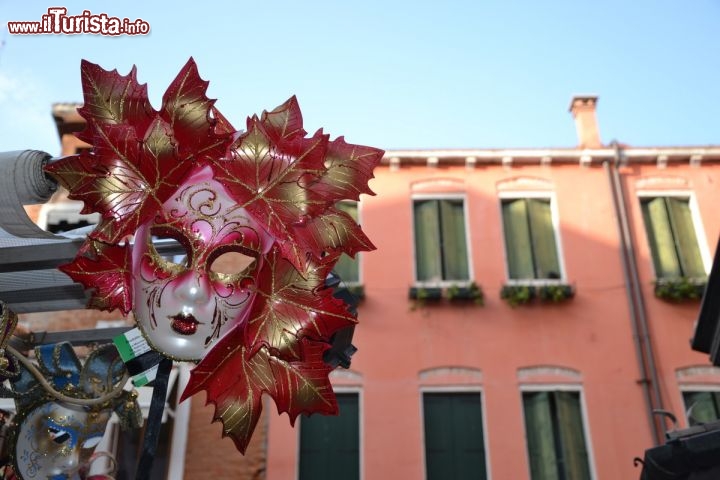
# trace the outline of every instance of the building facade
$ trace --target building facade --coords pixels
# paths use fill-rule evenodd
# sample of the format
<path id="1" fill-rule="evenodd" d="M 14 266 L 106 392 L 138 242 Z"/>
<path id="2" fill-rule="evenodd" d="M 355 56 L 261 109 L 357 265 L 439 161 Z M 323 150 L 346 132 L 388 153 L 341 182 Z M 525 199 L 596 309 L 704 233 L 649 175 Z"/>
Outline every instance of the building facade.
<path id="1" fill-rule="evenodd" d="M 358 206 L 358 219 L 378 250 L 360 257 L 357 280 L 365 290 L 354 341 L 359 349 L 349 371 L 337 371 L 334 380 L 348 419 L 303 418 L 293 430 L 284 417 L 269 415 L 267 480 L 296 478 L 425 479 L 478 478 L 509 479 L 611 479 L 639 477 L 632 459 L 663 439 L 671 424 L 649 412 L 661 408 L 677 415 L 680 427 L 687 425 L 685 410 L 694 402 L 693 417 L 716 416 L 720 377 L 703 356 L 688 347 L 699 308 L 698 296 L 709 269 L 720 226 L 715 207 L 720 177 L 720 147 L 635 147 L 601 144 L 593 97 L 575 97 L 570 107 L 578 132 L 578 147 L 561 149 L 389 151 L 370 185 L 378 196 L 364 197 Z M 484 295 L 484 307 L 475 304 L 479 289 Z"/>
<path id="2" fill-rule="evenodd" d="M 341 411 L 338 417 L 303 416 L 292 429 L 286 415 L 279 415 L 269 398 L 248 455 L 237 454 L 230 439 L 221 440 L 221 426 L 211 423 L 212 409 L 195 397 L 174 420 L 167 463 L 177 469 L 168 478 L 364 479 L 516 479 L 609 480 L 639 477 L 632 459 L 663 440 L 663 433 L 673 425 L 650 412 L 659 408 L 676 414 L 681 428 L 689 424 L 685 412 L 693 403 L 692 416 L 699 421 L 716 417 L 720 406 L 720 377 L 703 355 L 690 351 L 689 342 L 699 307 L 697 298 L 709 269 L 720 229 L 720 217 L 715 213 L 720 181 L 720 146 L 641 148 L 601 142 L 596 114 L 596 96 L 575 97 L 570 108 L 578 133 L 578 146 L 569 148 L 388 151 L 369 186 L 378 194 L 341 206 L 356 217 L 378 250 L 343 260 L 337 269 L 349 286 L 362 297 L 354 341 L 359 350 L 349 370 L 335 370 L 332 377 Z M 119 319 L 118 315 L 89 312 L 65 312 L 25 316 L 31 329 L 60 330 Z M 83 126 L 72 105 L 56 105 L 54 111 L 65 155 L 86 147 L 71 135 Z M 33 212 L 42 227 L 83 221 L 61 192 L 55 200 Z M 180 392 L 191 366 L 184 365 L 177 375 Z"/>

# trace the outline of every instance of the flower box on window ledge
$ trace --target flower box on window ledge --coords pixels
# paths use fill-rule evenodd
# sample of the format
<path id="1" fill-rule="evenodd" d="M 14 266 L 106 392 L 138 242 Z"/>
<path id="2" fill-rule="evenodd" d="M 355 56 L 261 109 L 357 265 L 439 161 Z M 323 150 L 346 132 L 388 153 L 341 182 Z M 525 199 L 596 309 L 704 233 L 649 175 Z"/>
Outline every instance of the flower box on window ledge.
<path id="1" fill-rule="evenodd" d="M 446 289 L 445 294 L 448 300 L 452 302 L 465 303 L 471 302 L 481 306 L 484 306 L 484 294 L 481 288 L 475 283 L 473 282 L 465 286 L 452 285 Z"/>
<path id="2" fill-rule="evenodd" d="M 698 278 L 679 277 L 675 278 L 656 279 L 654 291 L 656 297 L 671 302 L 677 302 L 699 300 L 702 298 L 707 282 L 707 278 Z"/>
<path id="3" fill-rule="evenodd" d="M 442 299 L 442 288 L 438 287 L 410 287 L 408 294 L 409 299 L 414 301 L 411 306 L 411 310 L 422 308 L 429 303 L 439 303 Z"/>
<path id="4" fill-rule="evenodd" d="M 509 284 L 503 286 L 500 293 L 500 297 L 504 300 L 512 307 L 528 304 L 537 299 L 542 302 L 547 303 L 558 303 L 566 301 L 574 297 L 575 291 L 573 286 L 566 284 L 550 284 L 535 286 L 536 285 Z"/>
<path id="5" fill-rule="evenodd" d="M 500 295 L 501 299 L 505 300 L 511 307 L 515 307 L 519 305 L 523 305 L 531 302 L 535 297 L 535 287 L 531 285 L 504 285 L 501 290 Z"/>
<path id="6" fill-rule="evenodd" d="M 416 300 L 420 302 L 429 302 L 440 301 L 442 298 L 442 287 L 410 287 L 409 292 L 409 299 Z"/>
<path id="7" fill-rule="evenodd" d="M 537 288 L 537 296 L 541 301 L 546 302 L 559 303 L 571 299 L 574 295 L 574 289 L 571 285 L 565 284 L 551 284 L 547 285 L 542 285 Z"/>

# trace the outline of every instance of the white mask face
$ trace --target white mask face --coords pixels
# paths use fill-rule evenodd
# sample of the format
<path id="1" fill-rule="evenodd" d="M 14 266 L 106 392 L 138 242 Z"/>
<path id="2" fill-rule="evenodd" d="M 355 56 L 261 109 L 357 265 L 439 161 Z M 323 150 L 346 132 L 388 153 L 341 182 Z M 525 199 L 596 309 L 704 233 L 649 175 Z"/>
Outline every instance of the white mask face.
<path id="1" fill-rule="evenodd" d="M 96 447 L 101 441 L 111 414 L 110 409 L 97 412 L 88 411 L 80 407 L 51 402 L 43 404 L 30 412 L 20 425 L 15 448 L 15 462 L 21 478 L 43 480 L 79 479 L 78 469 L 89 461 Z"/>
<path id="2" fill-rule="evenodd" d="M 200 360 L 215 342 L 247 317 L 254 297 L 253 286 L 263 258 L 272 244 L 272 238 L 249 214 L 244 208 L 239 207 L 221 184 L 213 179 L 211 168 L 205 168 L 190 176 L 163 206 L 163 210 L 152 220 L 142 225 L 137 231 L 132 255 L 133 285 L 133 310 L 138 325 L 153 348 L 169 357 L 178 360 Z M 185 249 L 185 255 L 172 257 L 160 254 L 153 245 L 153 239 L 171 238 Z"/>

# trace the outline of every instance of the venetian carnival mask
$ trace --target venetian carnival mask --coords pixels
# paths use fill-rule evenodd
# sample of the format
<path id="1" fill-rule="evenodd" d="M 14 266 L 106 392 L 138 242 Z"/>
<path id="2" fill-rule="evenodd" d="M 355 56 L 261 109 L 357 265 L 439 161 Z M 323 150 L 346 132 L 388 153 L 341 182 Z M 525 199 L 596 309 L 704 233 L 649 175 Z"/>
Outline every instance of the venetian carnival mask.
<path id="1" fill-rule="evenodd" d="M 69 190 L 69 198 L 84 201 L 84 213 L 99 212 L 102 218 L 71 263 L 59 268 L 91 291 L 89 307 L 133 313 L 139 327 L 153 349 L 175 360 L 198 360 L 182 398 L 203 390 L 238 449 L 244 452 L 261 411 L 263 392 L 274 398 L 280 412 L 288 412 L 292 423 L 301 412 L 337 413 L 337 404 L 327 375 L 333 368 L 322 360 L 336 332 L 356 325 L 356 314 L 324 284 L 340 256 L 375 249 L 358 224 L 334 205 L 342 200 L 358 201 L 361 194 L 373 194 L 367 185 L 384 152 L 371 147 L 347 143 L 342 137 L 333 140 L 321 130 L 310 136 L 303 128 L 302 115 L 295 97 L 271 111 L 247 118 L 245 131 L 237 131 L 206 96 L 207 82 L 201 79 L 191 58 L 165 92 L 159 111 L 150 106 L 145 85 L 138 84 L 134 68 L 126 77 L 83 60 L 81 68 L 85 105 L 78 110 L 88 125 L 77 137 L 93 146 L 91 150 L 53 162 L 45 170 Z M 178 244 L 180 253 L 163 254 L 163 241 Z"/>
<path id="2" fill-rule="evenodd" d="M 10 381 L 16 394 L 17 415 L 15 421 L 13 456 L 15 473 L 23 480 L 39 479 L 46 480 L 81 479 L 80 472 L 87 467 L 93 456 L 95 448 L 101 441 L 113 411 L 118 414 L 122 426 L 136 428 L 142 423 L 142 417 L 134 395 L 122 389 L 125 369 L 113 345 L 102 347 L 92 352 L 82 367 L 69 343 L 38 346 L 35 351 L 39 366 L 34 374 L 23 364 L 19 364 L 19 374 Z M 66 396 L 67 401 L 56 401 L 36 379 L 37 374 L 44 375 L 51 387 Z M 117 392 L 106 400 L 101 397 L 113 391 Z M 97 403 L 91 405 L 93 399 L 98 399 Z"/>
<path id="3" fill-rule="evenodd" d="M 173 358 L 184 360 L 196 360 L 202 358 L 207 348 L 230 329 L 246 319 L 255 293 L 254 286 L 256 274 L 272 243 L 269 235 L 259 223 L 231 197 L 223 185 L 214 179 L 210 167 L 204 167 L 191 175 L 163 205 L 163 210 L 151 220 L 141 225 L 135 236 L 132 265 L 135 318 L 150 344 L 157 350 Z M 153 240 L 166 239 L 176 242 L 185 254 L 169 256 L 161 255 L 154 246 Z"/>
<path id="4" fill-rule="evenodd" d="M 43 404 L 29 413 L 20 425 L 15 447 L 16 469 L 23 479 L 74 479 L 79 478 L 78 472 L 81 467 L 89 463 L 95 448 L 101 441 L 110 417 L 110 410 L 94 412 L 85 408 L 57 402 Z"/>

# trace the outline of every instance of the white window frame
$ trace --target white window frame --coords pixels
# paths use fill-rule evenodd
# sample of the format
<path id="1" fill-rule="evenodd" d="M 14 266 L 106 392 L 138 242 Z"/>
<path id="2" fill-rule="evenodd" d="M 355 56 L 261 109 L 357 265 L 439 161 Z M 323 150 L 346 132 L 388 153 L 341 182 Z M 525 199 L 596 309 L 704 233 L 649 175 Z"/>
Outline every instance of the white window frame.
<path id="1" fill-rule="evenodd" d="M 682 413 L 682 417 L 685 423 L 685 425 L 689 427 L 689 419 L 687 413 L 685 402 L 683 397 L 683 393 L 703 392 L 720 393 L 720 385 L 717 384 L 686 383 L 688 384 L 679 384 L 680 398 L 681 404 L 683 409 Z"/>
<path id="2" fill-rule="evenodd" d="M 420 444 L 422 463 L 423 480 L 427 480 L 427 462 L 425 452 L 425 446 L 424 403 L 424 393 L 478 393 L 480 397 L 480 402 L 482 419 L 483 437 L 483 446 L 485 457 L 485 464 L 487 480 L 491 480 L 492 476 L 489 445 L 489 432 L 487 424 L 487 408 L 486 396 L 483 387 L 478 385 L 445 385 L 441 386 L 420 386 L 419 404 L 421 432 L 421 440 Z"/>
<path id="3" fill-rule="evenodd" d="M 503 243 L 504 262 L 505 276 L 507 285 L 532 285 L 536 286 L 551 285 L 560 285 L 568 283 L 565 266 L 563 251 L 559 214 L 556 195 L 554 191 L 503 191 L 498 193 L 498 205 L 500 217 Z M 560 272 L 560 279 L 510 279 L 507 245 L 505 238 L 506 233 L 503 222 L 503 200 L 515 200 L 518 199 L 546 199 L 550 200 L 551 217 L 554 234 Z"/>
<path id="4" fill-rule="evenodd" d="M 417 287 L 432 288 L 446 288 L 452 286 L 468 287 L 474 280 L 474 276 L 472 248 L 470 230 L 469 204 L 467 194 L 463 193 L 450 193 L 448 194 L 415 194 L 411 195 L 410 207 L 411 211 L 412 244 L 413 286 Z M 431 281 L 421 281 L 417 279 L 416 247 L 415 236 L 415 211 L 414 206 L 416 201 L 421 201 L 424 200 L 463 200 L 463 213 L 468 271 L 468 280 L 443 280 L 435 282 Z"/>
<path id="5" fill-rule="evenodd" d="M 362 387 L 356 386 L 333 386 L 334 394 L 345 394 L 350 393 L 357 394 L 358 398 L 358 413 L 359 453 L 359 479 L 364 480 L 364 467 L 365 463 L 364 458 L 364 406 L 363 391 Z M 296 437 L 296 457 L 294 478 L 297 480 L 304 480 L 299 478 L 299 467 L 301 452 L 301 437 L 300 433 L 302 420 L 302 416 L 299 416 L 300 421 L 296 425 L 300 427 L 294 429 Z"/>
<path id="6" fill-rule="evenodd" d="M 707 242 L 707 238 L 701 217 L 696 197 L 694 192 L 689 190 L 639 190 L 636 192 L 638 199 L 638 206 L 642 225 L 643 225 L 643 234 L 648 253 L 652 254 L 647 226 L 642 217 L 642 200 L 647 198 L 670 197 L 684 199 L 688 199 L 688 203 L 701 257 L 706 275 L 709 275 L 712 263 L 712 257 Z M 654 262 L 650 258 L 650 263 L 654 278 L 658 278 Z"/>
<path id="7" fill-rule="evenodd" d="M 562 383 L 550 383 L 546 384 L 524 384 L 520 385 L 521 404 L 523 431 L 525 438 L 524 452 L 525 450 L 528 479 L 531 479 L 530 461 L 526 437 L 527 436 L 526 427 L 526 415 L 522 396 L 524 393 L 562 391 L 579 393 L 581 416 L 585 441 L 588 453 L 588 461 L 591 480 L 596 480 L 597 478 L 594 455 L 594 448 L 592 444 L 592 436 L 590 432 L 590 424 L 588 416 L 585 395 L 582 385 Z"/>

